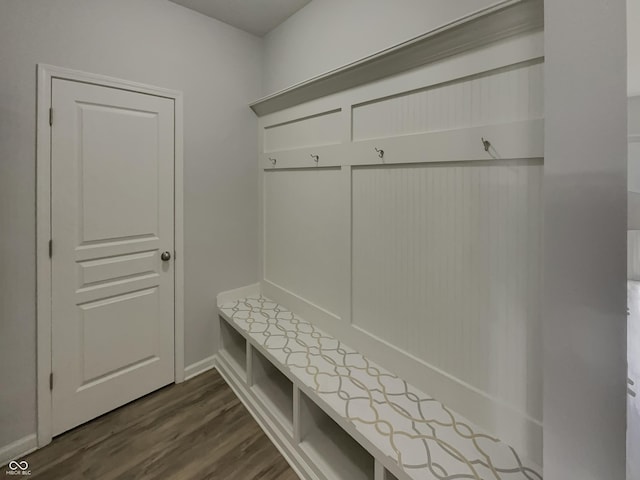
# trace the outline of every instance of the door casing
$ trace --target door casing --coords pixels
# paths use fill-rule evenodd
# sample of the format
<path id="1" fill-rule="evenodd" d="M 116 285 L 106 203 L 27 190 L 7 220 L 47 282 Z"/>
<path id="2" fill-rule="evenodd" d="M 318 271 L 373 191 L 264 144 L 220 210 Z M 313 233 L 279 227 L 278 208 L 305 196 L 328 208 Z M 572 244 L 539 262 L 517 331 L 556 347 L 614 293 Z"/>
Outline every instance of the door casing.
<path id="1" fill-rule="evenodd" d="M 49 256 L 49 243 L 51 232 L 51 132 L 49 121 L 49 109 L 51 105 L 51 86 L 53 78 L 57 78 L 174 99 L 174 247 L 175 253 L 174 276 L 174 340 L 175 344 L 174 371 L 175 384 L 184 381 L 184 249 L 183 232 L 184 226 L 183 203 L 183 98 L 181 92 L 110 77 L 43 64 L 39 64 L 37 71 L 37 126 L 36 169 L 36 236 L 37 298 L 36 302 L 37 332 L 37 431 L 38 447 L 43 447 L 52 441 L 52 397 L 49 382 L 52 366 L 52 304 L 51 260 Z"/>

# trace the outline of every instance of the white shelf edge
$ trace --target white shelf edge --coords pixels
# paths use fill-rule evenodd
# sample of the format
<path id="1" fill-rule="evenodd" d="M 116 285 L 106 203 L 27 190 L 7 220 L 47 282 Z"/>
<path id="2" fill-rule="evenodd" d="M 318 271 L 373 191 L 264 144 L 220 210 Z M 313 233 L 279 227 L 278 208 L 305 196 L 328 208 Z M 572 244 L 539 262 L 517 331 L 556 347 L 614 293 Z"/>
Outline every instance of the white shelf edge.
<path id="1" fill-rule="evenodd" d="M 415 38 L 342 67 L 302 82 L 253 102 L 249 106 L 259 117 L 328 95 L 418 67 L 524 33 L 544 29 L 543 0 L 504 0 L 495 4 L 442 26 Z"/>

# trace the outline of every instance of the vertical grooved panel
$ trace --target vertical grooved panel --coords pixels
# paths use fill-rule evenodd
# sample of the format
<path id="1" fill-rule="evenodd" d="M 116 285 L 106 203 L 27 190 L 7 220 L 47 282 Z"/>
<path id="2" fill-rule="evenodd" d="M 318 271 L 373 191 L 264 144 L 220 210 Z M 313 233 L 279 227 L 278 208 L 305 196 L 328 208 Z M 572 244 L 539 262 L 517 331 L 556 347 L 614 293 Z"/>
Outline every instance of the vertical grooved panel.
<path id="1" fill-rule="evenodd" d="M 308 147 L 337 144 L 341 142 L 343 133 L 342 128 L 343 126 L 340 120 L 341 110 L 339 109 L 327 112 L 286 122 L 281 124 L 269 126 L 264 128 L 264 152 L 274 152 L 299 148 Z"/>
<path id="2" fill-rule="evenodd" d="M 264 172 L 264 230 L 265 279 L 287 290 L 302 299 L 322 308 L 339 317 L 344 293 L 341 289 L 345 249 L 342 244 L 344 224 L 342 197 L 336 194 L 340 187 L 342 176 L 340 169 L 301 169 Z"/>
<path id="3" fill-rule="evenodd" d="M 353 308 L 353 323 L 365 331 L 389 342 L 398 348 L 536 418 L 541 419 L 541 376 L 539 298 L 540 294 L 542 161 L 534 160 L 357 168 L 353 169 Z"/>
<path id="4" fill-rule="evenodd" d="M 543 63 L 536 63 L 505 70 L 500 70 L 450 83 L 354 106 L 353 111 L 353 137 L 355 141 L 411 134 L 431 132 L 506 123 L 543 118 L 544 114 L 543 75 Z"/>

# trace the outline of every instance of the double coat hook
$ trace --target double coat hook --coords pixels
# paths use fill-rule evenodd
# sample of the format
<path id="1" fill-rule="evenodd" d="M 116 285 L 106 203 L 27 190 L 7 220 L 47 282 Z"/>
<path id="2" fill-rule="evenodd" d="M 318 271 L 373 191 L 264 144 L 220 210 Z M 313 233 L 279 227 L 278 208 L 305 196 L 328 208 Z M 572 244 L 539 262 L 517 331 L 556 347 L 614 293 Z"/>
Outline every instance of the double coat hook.
<path id="1" fill-rule="evenodd" d="M 484 147 L 485 152 L 489 152 L 491 145 L 490 141 L 484 139 L 484 137 L 481 137 L 482 142 Z"/>
<path id="2" fill-rule="evenodd" d="M 313 159 L 316 164 L 317 165 L 319 161 L 319 155 L 317 155 L 311 154 L 312 159 Z"/>

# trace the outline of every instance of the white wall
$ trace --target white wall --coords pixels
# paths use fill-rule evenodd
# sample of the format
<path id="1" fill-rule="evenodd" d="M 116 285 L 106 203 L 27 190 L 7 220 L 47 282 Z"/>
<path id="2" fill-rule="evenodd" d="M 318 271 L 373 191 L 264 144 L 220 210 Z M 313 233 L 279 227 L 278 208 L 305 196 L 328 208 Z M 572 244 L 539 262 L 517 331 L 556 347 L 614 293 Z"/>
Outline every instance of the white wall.
<path id="1" fill-rule="evenodd" d="M 627 0 L 627 31 L 628 61 L 628 85 L 627 89 L 629 96 L 636 95 L 640 95 L 640 0 Z"/>
<path id="2" fill-rule="evenodd" d="M 625 478 L 626 281 L 626 174 L 627 164 L 625 3 L 603 0 L 546 0 L 545 5 L 545 118 L 544 212 L 545 219 L 543 331 L 544 355 L 544 467 L 546 479 L 621 480 Z"/>
<path id="3" fill-rule="evenodd" d="M 1 0 L 0 5 L 0 207 L 0 447 L 35 432 L 35 138 L 36 64 L 42 62 L 184 91 L 185 177 L 185 285 L 186 321 L 185 330 L 186 366 L 215 353 L 215 293 L 257 281 L 257 172 L 255 166 L 257 152 L 256 119 L 246 105 L 259 95 L 261 42 L 257 38 L 164 0 Z"/>
<path id="4" fill-rule="evenodd" d="M 267 95 L 398 44 L 473 12 L 495 3 L 497 0 L 347 0 L 314 0 L 265 36 L 263 95 Z"/>

